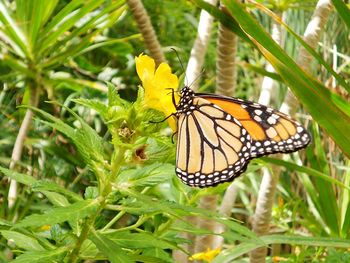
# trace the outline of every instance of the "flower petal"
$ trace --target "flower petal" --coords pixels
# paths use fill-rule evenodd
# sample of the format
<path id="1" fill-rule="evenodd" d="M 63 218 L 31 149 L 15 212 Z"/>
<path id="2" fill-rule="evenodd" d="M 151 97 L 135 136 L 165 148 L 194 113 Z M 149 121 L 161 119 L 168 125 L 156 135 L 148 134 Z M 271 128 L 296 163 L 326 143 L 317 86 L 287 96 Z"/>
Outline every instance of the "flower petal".
<path id="1" fill-rule="evenodd" d="M 141 80 L 142 81 L 146 80 L 144 79 L 149 79 L 154 77 L 155 67 L 155 62 L 153 59 L 146 55 L 141 54 L 137 57 L 135 57 L 136 69 L 137 73 Z"/>
<path id="2" fill-rule="evenodd" d="M 136 68 L 138 74 L 142 82 L 142 85 L 145 91 L 144 96 L 144 101 L 146 106 L 152 108 L 156 109 L 163 112 L 167 116 L 171 115 L 177 111 L 173 102 L 171 89 L 176 90 L 179 84 L 178 79 L 176 75 L 171 73 L 171 69 L 169 65 L 165 63 L 160 64 L 156 70 L 155 67 L 155 63 L 153 59 L 146 55 L 141 54 L 141 55 L 135 58 Z M 168 120 L 169 124 L 174 131 L 176 130 L 176 124 L 174 119 L 170 118 Z M 177 93 L 174 93 L 175 99 L 176 104 L 179 99 Z"/>

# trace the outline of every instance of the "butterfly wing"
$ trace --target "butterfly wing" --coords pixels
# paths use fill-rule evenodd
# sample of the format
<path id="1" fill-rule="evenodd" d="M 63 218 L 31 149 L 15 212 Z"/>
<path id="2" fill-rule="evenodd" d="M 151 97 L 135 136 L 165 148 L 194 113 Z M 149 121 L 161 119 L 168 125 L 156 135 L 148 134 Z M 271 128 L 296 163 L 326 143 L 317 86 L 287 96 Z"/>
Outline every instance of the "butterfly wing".
<path id="1" fill-rule="evenodd" d="M 181 114 L 178 118 L 178 134 L 176 170 L 177 175 L 186 185 L 203 187 L 212 186 L 227 181 L 231 181 L 245 170 L 250 158 L 251 145 L 251 137 L 239 121 L 219 107 L 202 98 L 194 97 L 193 101 L 192 110 Z"/>
<path id="2" fill-rule="evenodd" d="M 252 145 L 250 149 L 251 158 L 274 153 L 284 153 L 296 151 L 307 146 L 311 140 L 310 136 L 306 130 L 299 123 L 292 119 L 287 115 L 273 109 L 260 104 L 235 98 L 208 94 L 195 94 L 198 96 L 218 106 L 226 112 L 236 118 L 248 132 L 252 138 Z"/>

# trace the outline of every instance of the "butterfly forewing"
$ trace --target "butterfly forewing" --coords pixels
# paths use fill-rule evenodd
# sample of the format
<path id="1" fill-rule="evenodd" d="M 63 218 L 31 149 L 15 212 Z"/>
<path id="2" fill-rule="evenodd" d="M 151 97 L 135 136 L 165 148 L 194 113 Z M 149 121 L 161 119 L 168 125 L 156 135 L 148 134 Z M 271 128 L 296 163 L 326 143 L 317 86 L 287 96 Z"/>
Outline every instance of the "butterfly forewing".
<path id="1" fill-rule="evenodd" d="M 195 96 L 193 102 L 194 108 L 186 113 L 182 113 L 178 119 L 177 167 L 176 172 L 179 178 L 185 183 L 191 186 L 200 186 L 198 187 L 212 186 L 225 181 L 230 181 L 244 171 L 250 157 L 251 138 L 249 134 L 237 120 L 220 108 L 204 99 Z"/>

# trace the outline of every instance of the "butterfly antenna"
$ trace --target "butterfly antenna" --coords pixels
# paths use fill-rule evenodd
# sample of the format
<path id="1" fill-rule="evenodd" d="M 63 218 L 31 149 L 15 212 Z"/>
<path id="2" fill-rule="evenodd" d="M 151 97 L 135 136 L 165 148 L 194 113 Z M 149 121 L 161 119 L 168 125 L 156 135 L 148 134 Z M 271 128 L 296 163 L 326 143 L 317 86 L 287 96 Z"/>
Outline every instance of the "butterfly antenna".
<path id="1" fill-rule="evenodd" d="M 190 87 L 202 77 L 205 71 L 204 67 L 201 71 L 196 77 L 188 86 L 189 87 Z"/>
<path id="2" fill-rule="evenodd" d="M 184 81 L 186 84 L 188 80 L 187 79 L 186 72 L 181 59 L 180 58 L 180 57 L 176 49 L 175 48 L 171 48 L 171 51 L 172 49 L 175 53 L 181 66 L 181 68 L 184 74 Z"/>

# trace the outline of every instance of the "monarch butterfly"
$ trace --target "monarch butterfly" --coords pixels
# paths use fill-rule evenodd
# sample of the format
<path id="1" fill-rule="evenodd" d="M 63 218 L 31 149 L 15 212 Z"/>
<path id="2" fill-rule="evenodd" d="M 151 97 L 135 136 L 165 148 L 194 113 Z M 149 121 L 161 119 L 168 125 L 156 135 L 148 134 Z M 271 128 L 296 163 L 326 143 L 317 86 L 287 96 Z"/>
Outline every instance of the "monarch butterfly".
<path id="1" fill-rule="evenodd" d="M 307 146 L 310 141 L 310 135 L 300 124 L 284 114 L 273 109 L 257 103 L 219 95 L 196 93 L 186 86 L 180 90 L 180 101 L 176 105 L 173 93 L 173 102 L 176 108 L 176 113 L 172 114 L 177 118 L 177 141 L 176 174 L 184 183 L 190 186 L 203 187 L 214 186 L 221 183 L 231 181 L 245 171 L 250 159 L 273 153 L 286 153 L 296 151 Z"/>

